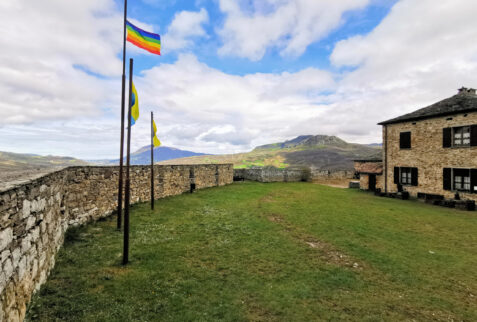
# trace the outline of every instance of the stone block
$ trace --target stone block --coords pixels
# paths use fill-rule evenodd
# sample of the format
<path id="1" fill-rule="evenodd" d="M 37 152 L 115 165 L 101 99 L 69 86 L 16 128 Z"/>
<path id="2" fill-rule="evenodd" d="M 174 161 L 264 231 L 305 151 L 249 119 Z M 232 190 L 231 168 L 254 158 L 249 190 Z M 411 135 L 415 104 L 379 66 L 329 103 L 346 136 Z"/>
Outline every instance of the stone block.
<path id="1" fill-rule="evenodd" d="M 11 254 L 10 250 L 6 249 L 8 250 L 5 250 L 1 253 L 0 258 L 0 265 L 8 258 L 12 255 Z"/>
<path id="2" fill-rule="evenodd" d="M 21 251 L 23 254 L 27 252 L 28 252 L 31 247 L 31 234 L 28 234 L 22 239 L 21 244 Z"/>
<path id="3" fill-rule="evenodd" d="M 40 193 L 42 193 L 46 192 L 46 191 L 48 188 L 48 186 L 47 186 L 44 184 L 40 186 Z"/>
<path id="4" fill-rule="evenodd" d="M 31 233 L 32 238 L 32 242 L 37 242 L 40 236 L 40 227 L 38 226 L 36 226 Z"/>
<path id="5" fill-rule="evenodd" d="M 13 273 L 13 268 L 14 270 L 12 263 L 10 259 L 7 259 L 3 264 L 2 269 L 5 275 L 5 277 L 7 281 L 11 278 Z"/>
<path id="6" fill-rule="evenodd" d="M 4 289 L 7 284 L 7 279 L 5 274 L 2 270 L 2 272 L 0 272 L 0 294 L 2 293 Z M 0 312 L 1 310 L 1 304 L 0 306 Z M 0 321 L 4 321 L 1 319 L 0 317 Z"/>
<path id="7" fill-rule="evenodd" d="M 36 279 L 37 278 L 38 270 L 38 261 L 39 260 L 35 259 L 34 258 L 31 271 L 32 279 Z"/>
<path id="8" fill-rule="evenodd" d="M 14 267 L 18 266 L 19 261 L 21 256 L 21 249 L 19 248 L 17 248 L 13 250 L 12 255 L 12 262 Z"/>
<path id="9" fill-rule="evenodd" d="M 34 216 L 30 216 L 27 218 L 25 230 L 27 231 L 29 230 L 35 225 L 36 219 Z"/>
<path id="10" fill-rule="evenodd" d="M 21 258 L 19 262 L 18 269 L 18 275 L 20 280 L 23 279 L 27 270 L 27 261 L 26 256 L 21 257 Z"/>
<path id="11" fill-rule="evenodd" d="M 31 212 L 31 202 L 29 200 L 25 199 L 24 201 L 23 199 L 23 205 L 22 210 L 23 218 L 25 218 L 29 216 Z"/>
<path id="12" fill-rule="evenodd" d="M 40 211 L 40 205 L 38 200 L 34 199 L 31 203 L 31 212 L 35 212 L 33 213 Z"/>
<path id="13" fill-rule="evenodd" d="M 11 226 L 0 231 L 0 252 L 7 248 L 13 240 L 13 228 L 12 230 Z"/>

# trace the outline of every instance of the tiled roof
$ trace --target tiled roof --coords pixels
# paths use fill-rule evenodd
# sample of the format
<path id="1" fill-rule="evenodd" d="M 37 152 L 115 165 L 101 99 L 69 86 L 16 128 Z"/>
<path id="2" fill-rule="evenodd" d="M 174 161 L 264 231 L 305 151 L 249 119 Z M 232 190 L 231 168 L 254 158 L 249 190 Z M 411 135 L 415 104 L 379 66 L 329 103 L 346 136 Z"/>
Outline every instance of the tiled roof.
<path id="1" fill-rule="evenodd" d="M 383 170 L 383 163 L 380 161 L 373 162 L 365 161 L 366 162 L 355 161 L 355 171 L 360 173 L 367 174 L 382 174 Z"/>
<path id="2" fill-rule="evenodd" d="M 474 89 L 461 88 L 458 94 L 431 105 L 401 116 L 379 123 L 379 125 L 383 125 L 417 120 L 435 117 L 455 114 L 468 112 L 477 111 L 477 96 Z"/>

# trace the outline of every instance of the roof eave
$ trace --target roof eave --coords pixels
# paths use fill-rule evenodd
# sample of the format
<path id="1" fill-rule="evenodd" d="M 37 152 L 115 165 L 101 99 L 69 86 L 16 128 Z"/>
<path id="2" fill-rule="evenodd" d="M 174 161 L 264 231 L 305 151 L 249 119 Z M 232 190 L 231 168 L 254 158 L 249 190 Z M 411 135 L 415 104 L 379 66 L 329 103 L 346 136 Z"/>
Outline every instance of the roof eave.
<path id="1" fill-rule="evenodd" d="M 423 120 L 424 119 L 428 119 L 440 117 L 452 115 L 462 114 L 470 112 L 476 112 L 477 110 L 474 108 L 470 108 L 472 109 L 468 109 L 455 112 L 456 111 L 443 113 L 427 116 L 413 117 L 411 118 L 398 120 L 392 119 L 378 123 L 378 125 L 385 125 L 401 123 Z"/>

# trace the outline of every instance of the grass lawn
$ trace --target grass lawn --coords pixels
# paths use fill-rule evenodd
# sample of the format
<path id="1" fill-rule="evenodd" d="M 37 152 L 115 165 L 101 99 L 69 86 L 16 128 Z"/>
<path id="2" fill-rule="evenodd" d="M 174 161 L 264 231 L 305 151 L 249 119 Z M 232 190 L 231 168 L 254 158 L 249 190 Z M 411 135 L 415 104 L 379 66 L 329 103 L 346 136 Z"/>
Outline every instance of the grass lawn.
<path id="1" fill-rule="evenodd" d="M 122 234 L 116 230 L 114 218 L 69 231 L 64 246 L 59 253 L 56 267 L 29 307 L 28 319 L 47 321 L 61 320 L 76 321 L 124 321 L 269 320 L 294 321 L 327 320 L 365 320 L 370 321 L 393 320 L 477 320 L 477 214 L 437 207 L 416 202 L 381 198 L 364 192 L 304 183 L 280 183 L 266 184 L 246 182 L 219 188 L 212 188 L 156 201 L 154 214 L 150 211 L 149 204 L 134 205 L 131 218 L 131 264 L 121 267 Z"/>

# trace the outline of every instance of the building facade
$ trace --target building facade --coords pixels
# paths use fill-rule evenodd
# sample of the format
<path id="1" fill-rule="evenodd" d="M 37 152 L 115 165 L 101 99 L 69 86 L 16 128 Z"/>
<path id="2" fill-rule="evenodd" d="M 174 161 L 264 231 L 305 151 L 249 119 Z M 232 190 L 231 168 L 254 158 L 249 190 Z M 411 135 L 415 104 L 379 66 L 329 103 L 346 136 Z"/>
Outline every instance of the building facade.
<path id="1" fill-rule="evenodd" d="M 383 185 L 383 178 L 382 174 L 383 172 L 383 165 L 382 160 L 377 160 L 371 159 L 369 160 L 354 160 L 354 168 L 356 173 L 359 177 L 359 187 L 363 190 L 376 191 L 376 189 L 382 189 Z"/>
<path id="2" fill-rule="evenodd" d="M 474 89 L 461 88 L 458 94 L 439 102 L 411 113 L 380 123 L 383 127 L 383 178 L 380 183 L 382 191 L 390 193 L 401 191 L 408 191 L 411 196 L 418 197 L 430 195 L 452 199 L 457 195 L 463 199 L 477 200 L 477 95 Z"/>

